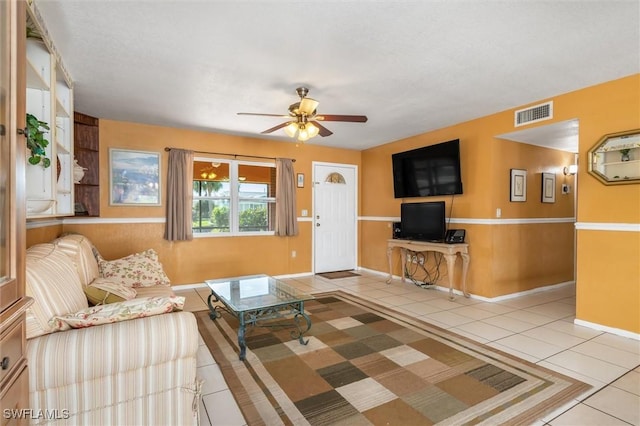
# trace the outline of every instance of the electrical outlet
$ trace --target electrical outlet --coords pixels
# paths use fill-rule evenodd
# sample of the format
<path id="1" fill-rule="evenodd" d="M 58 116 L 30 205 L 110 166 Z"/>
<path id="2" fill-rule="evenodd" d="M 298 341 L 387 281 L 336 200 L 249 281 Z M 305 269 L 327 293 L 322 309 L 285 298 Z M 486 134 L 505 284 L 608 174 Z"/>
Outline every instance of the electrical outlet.
<path id="1" fill-rule="evenodd" d="M 296 258 L 297 254 L 298 253 L 294 250 L 292 250 L 291 255 L 292 258 Z"/>

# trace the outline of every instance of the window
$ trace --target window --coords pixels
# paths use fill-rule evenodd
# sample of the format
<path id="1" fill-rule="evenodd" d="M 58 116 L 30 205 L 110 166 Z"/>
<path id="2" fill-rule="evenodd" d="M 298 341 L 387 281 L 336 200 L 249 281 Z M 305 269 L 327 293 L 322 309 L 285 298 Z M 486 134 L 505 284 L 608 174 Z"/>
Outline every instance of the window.
<path id="1" fill-rule="evenodd" d="M 194 165 L 192 222 L 194 235 L 241 235 L 270 233 L 274 231 L 275 217 L 275 209 L 276 173 L 275 164 L 247 162 L 234 160 L 223 160 L 195 158 Z"/>

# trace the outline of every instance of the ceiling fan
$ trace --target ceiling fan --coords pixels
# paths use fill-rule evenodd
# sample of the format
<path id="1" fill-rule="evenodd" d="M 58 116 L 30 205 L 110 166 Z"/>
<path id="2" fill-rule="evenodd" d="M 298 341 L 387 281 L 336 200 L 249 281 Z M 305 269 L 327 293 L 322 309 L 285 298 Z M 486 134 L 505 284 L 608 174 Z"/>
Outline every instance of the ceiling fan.
<path id="1" fill-rule="evenodd" d="M 307 97 L 309 89 L 305 87 L 298 87 L 296 91 L 301 100 L 290 105 L 288 111 L 288 115 L 278 114 L 251 113 L 241 112 L 237 115 L 247 115 L 279 117 L 288 119 L 289 120 L 260 133 L 264 134 L 268 134 L 283 128 L 286 134 L 291 137 L 297 137 L 299 141 L 304 142 L 318 135 L 324 137 L 332 135 L 334 133 L 318 122 L 323 121 L 359 122 L 364 123 L 369 119 L 363 115 L 353 115 L 317 114 L 318 101 Z"/>

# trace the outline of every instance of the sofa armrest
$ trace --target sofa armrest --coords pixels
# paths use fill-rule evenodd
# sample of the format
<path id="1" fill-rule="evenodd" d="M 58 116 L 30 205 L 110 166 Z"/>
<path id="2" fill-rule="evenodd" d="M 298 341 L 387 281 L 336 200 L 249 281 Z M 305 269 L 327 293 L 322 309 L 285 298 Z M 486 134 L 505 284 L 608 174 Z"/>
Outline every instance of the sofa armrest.
<path id="1" fill-rule="evenodd" d="M 195 364 L 199 333 L 194 315 L 189 312 L 176 312 L 87 328 L 69 330 L 38 337 L 27 341 L 27 356 L 30 367 L 29 376 L 31 391 L 60 387 L 75 383 L 83 382 L 106 376 L 113 376 L 127 371 L 140 369 L 182 358 L 193 358 Z"/>

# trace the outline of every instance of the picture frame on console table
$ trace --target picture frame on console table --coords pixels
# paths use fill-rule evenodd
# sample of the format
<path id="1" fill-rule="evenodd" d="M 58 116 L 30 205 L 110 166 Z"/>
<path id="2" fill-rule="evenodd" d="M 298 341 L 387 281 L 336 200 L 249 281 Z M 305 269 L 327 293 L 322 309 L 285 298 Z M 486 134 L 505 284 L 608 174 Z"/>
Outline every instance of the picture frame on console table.
<path id="1" fill-rule="evenodd" d="M 542 173 L 541 203 L 555 203 L 555 195 L 556 177 L 554 173 Z"/>
<path id="2" fill-rule="evenodd" d="M 510 169 L 511 176 L 510 181 L 510 202 L 526 202 L 527 182 L 527 171 L 523 169 Z"/>
<path id="3" fill-rule="evenodd" d="M 140 151 L 110 148 L 109 154 L 110 206 L 161 206 L 160 175 L 160 162 L 161 154 L 158 152 Z"/>

